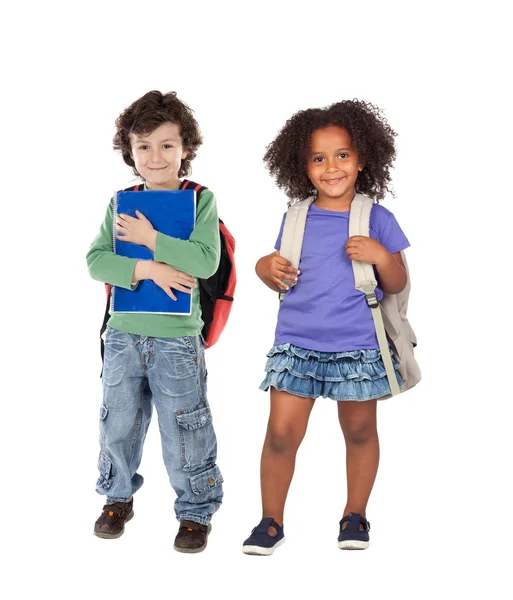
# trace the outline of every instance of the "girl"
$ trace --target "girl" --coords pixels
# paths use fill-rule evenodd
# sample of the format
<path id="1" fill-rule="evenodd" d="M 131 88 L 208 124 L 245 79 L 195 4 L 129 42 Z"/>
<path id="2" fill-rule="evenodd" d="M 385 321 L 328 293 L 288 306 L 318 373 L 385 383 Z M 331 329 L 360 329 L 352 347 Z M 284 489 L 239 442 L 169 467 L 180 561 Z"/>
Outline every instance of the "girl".
<path id="1" fill-rule="evenodd" d="M 310 413 L 317 397 L 322 396 L 337 401 L 339 420 L 346 443 L 347 500 L 340 523 L 338 542 L 340 548 L 363 549 L 368 547 L 370 525 L 366 518 L 366 507 L 378 468 L 379 446 L 376 424 L 376 401 L 390 392 L 370 309 L 363 294 L 355 289 L 351 260 L 359 260 L 374 265 L 378 281 L 378 299 L 384 292 L 395 294 L 404 289 L 408 278 L 400 254 L 410 244 L 390 211 L 376 203 L 372 208 L 370 220 L 370 237 L 355 236 L 348 239 L 349 212 L 355 193 L 365 194 L 378 201 L 384 198 L 390 179 L 389 170 L 395 158 L 394 133 L 376 106 L 356 100 L 339 102 L 325 109 L 311 109 L 297 113 L 288 121 L 268 148 L 264 160 L 270 172 L 290 199 L 299 200 L 316 195 L 308 213 L 299 269 L 294 269 L 279 253 L 284 220 L 275 246 L 276 252 L 263 257 L 257 262 L 256 273 L 272 290 L 289 289 L 282 281 L 292 279 L 298 282 L 285 296 L 279 311 L 274 345 L 269 353 L 262 390 L 270 389 L 271 409 L 261 460 L 261 480 L 263 519 L 243 544 L 243 553 L 269 555 L 284 541 L 283 518 L 285 501 L 294 470 L 296 453 L 305 433 Z M 396 372 L 399 386 L 403 382 Z"/>

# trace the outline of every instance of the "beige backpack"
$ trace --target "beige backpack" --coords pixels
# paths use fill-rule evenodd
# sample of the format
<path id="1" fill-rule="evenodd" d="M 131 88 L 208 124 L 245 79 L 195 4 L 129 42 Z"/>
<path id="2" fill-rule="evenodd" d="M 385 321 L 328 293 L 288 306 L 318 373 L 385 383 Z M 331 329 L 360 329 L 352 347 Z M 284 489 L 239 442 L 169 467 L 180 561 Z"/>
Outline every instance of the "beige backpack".
<path id="1" fill-rule="evenodd" d="M 380 398 L 386 398 L 408 390 L 419 382 L 421 378 L 420 369 L 414 357 L 414 348 L 418 342 L 406 316 L 410 287 L 410 280 L 407 262 L 404 253 L 400 252 L 408 275 L 405 289 L 398 294 L 384 294 L 380 303 L 375 292 L 377 284 L 373 266 L 361 261 L 352 261 L 356 289 L 365 294 L 368 306 L 372 312 L 377 337 L 391 391 L 390 395 Z M 294 268 L 298 268 L 300 259 L 306 221 L 308 211 L 315 198 L 311 197 L 291 204 L 287 212 L 281 242 L 280 255 L 288 259 Z M 357 193 L 351 204 L 349 223 L 349 236 L 369 236 L 370 213 L 374 202 L 371 198 Z M 400 364 L 399 371 L 404 384 L 399 388 L 388 346 L 392 348 L 394 359 Z M 289 288 L 295 286 L 295 281 L 285 281 Z M 282 300 L 286 292 L 282 291 L 279 299 Z"/>

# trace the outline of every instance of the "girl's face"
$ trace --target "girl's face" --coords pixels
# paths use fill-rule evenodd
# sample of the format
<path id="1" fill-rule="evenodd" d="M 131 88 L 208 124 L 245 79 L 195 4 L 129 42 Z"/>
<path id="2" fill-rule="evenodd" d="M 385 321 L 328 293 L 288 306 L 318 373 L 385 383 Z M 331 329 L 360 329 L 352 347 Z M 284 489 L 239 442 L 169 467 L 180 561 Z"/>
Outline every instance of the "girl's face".
<path id="1" fill-rule="evenodd" d="M 346 129 L 336 126 L 330 126 L 326 128 L 314 131 L 311 138 L 310 154 L 308 158 L 307 173 L 312 183 L 318 192 L 318 197 L 328 200 L 346 200 L 351 201 L 354 195 L 354 187 L 359 172 L 363 169 L 363 165 L 359 161 L 357 153 L 353 147 L 349 133 Z"/>
<path id="2" fill-rule="evenodd" d="M 144 178 L 149 189 L 172 189 L 178 186 L 179 182 L 178 173 L 180 169 L 182 159 L 186 158 L 188 152 L 183 150 L 179 127 L 174 123 L 164 123 L 150 134 L 130 134 L 132 155 L 138 173 Z"/>

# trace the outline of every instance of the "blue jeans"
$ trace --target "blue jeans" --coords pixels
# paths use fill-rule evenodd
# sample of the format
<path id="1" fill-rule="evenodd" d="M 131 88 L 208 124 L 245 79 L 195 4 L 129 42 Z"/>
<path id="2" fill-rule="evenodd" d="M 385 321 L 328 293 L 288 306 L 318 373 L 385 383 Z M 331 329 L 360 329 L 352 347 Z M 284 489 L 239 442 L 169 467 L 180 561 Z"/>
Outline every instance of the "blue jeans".
<path id="1" fill-rule="evenodd" d="M 127 502 L 143 483 L 143 477 L 137 471 L 141 461 L 144 441 L 151 419 L 153 403 L 157 409 L 164 462 L 172 485 L 176 493 L 175 509 L 177 520 L 189 520 L 208 525 L 212 515 L 222 503 L 222 476 L 216 464 L 217 444 L 206 394 L 206 372 L 203 346 L 199 337 L 155 338 L 125 333 L 108 327 L 106 332 L 103 378 L 103 400 L 100 412 L 100 446 L 98 492 L 107 496 L 107 504 Z"/>

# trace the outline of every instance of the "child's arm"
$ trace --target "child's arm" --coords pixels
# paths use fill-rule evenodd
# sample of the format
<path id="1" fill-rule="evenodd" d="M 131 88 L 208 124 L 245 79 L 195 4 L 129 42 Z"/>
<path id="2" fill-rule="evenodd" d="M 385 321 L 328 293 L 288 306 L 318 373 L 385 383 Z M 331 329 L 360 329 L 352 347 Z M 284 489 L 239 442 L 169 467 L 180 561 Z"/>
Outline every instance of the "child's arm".
<path id="1" fill-rule="evenodd" d="M 142 280 L 150 279 L 157 285 L 163 289 L 173 300 L 177 299 L 172 289 L 191 294 L 193 289 L 197 287 L 196 280 L 192 277 L 166 264 L 149 260 L 139 260 L 136 264 L 132 279 L 132 284 Z"/>
<path id="2" fill-rule="evenodd" d="M 107 209 L 105 217 L 99 231 L 89 249 L 86 259 L 90 276 L 95 280 L 107 283 L 123 288 L 134 290 L 137 286 L 137 282 L 133 283 L 133 274 L 138 259 L 129 258 L 116 255 L 113 251 L 112 237 L 113 231 L 113 201 L 111 200 Z"/>
<path id="3" fill-rule="evenodd" d="M 90 275 L 93 279 L 131 290 L 136 289 L 139 280 L 151 279 L 158 285 L 172 298 L 176 300 L 171 288 L 189 293 L 196 287 L 195 279 L 167 265 L 150 260 L 140 260 L 116 255 L 113 251 L 112 243 L 113 221 L 113 202 L 111 201 L 107 210 L 105 218 L 100 229 L 87 254 L 87 262 Z"/>
<path id="4" fill-rule="evenodd" d="M 363 236 L 352 236 L 348 241 L 346 245 L 346 250 L 351 260 L 358 260 L 375 265 L 379 278 L 381 288 L 385 293 L 392 294 L 400 293 L 405 288 L 407 281 L 407 274 L 401 256 L 400 251 L 392 254 L 382 245 L 376 240 L 372 238 Z"/>
<path id="5" fill-rule="evenodd" d="M 399 293 L 405 288 L 407 281 L 407 275 L 400 251 L 391 255 L 387 250 L 381 262 L 376 264 L 380 285 L 383 292 L 390 294 L 395 294 Z"/>
<path id="6" fill-rule="evenodd" d="M 118 217 L 117 226 L 119 233 L 118 238 L 145 246 L 154 253 L 154 260 L 168 265 L 195 277 L 206 279 L 215 273 L 219 265 L 220 253 L 220 246 L 219 223 L 215 198 L 211 190 L 204 190 L 199 198 L 195 226 L 188 240 L 181 240 L 164 234 L 155 230 L 145 216 L 139 213 L 136 218 L 125 216 Z"/>
<path id="7" fill-rule="evenodd" d="M 280 256 L 279 251 L 276 251 L 261 258 L 256 262 L 255 270 L 259 278 L 271 289 L 277 292 L 283 289 L 289 290 L 287 285 L 283 283 L 282 279 L 288 280 L 292 279 L 297 280 L 297 275 L 300 271 L 292 267 L 290 261 Z"/>

